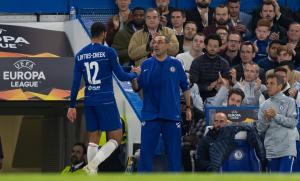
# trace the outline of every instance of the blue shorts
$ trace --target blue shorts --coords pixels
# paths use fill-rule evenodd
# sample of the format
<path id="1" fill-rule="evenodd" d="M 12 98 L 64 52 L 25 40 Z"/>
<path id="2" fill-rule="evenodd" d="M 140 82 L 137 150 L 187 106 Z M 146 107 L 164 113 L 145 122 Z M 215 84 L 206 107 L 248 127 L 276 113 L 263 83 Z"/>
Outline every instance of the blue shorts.
<path id="1" fill-rule="evenodd" d="M 87 131 L 92 132 L 99 130 L 102 131 L 111 131 L 115 130 L 120 129 L 122 128 L 122 124 L 119 113 L 116 103 L 111 103 L 113 104 L 108 104 L 96 106 L 85 106 L 84 109 L 85 116 L 86 122 L 86 127 Z"/>

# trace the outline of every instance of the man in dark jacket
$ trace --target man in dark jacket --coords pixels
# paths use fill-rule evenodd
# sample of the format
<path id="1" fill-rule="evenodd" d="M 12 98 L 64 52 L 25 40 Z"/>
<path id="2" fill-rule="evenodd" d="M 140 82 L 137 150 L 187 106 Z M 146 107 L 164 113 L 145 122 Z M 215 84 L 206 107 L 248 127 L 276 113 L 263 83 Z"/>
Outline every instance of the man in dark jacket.
<path id="1" fill-rule="evenodd" d="M 238 132 L 243 131 L 247 131 L 247 141 L 252 149 L 254 148 L 257 156 L 260 161 L 261 167 L 263 167 L 266 161 L 265 156 L 265 152 L 263 144 L 254 127 L 246 124 L 234 123 L 228 125 L 226 115 L 220 112 L 215 114 L 213 126 L 207 133 L 203 139 L 199 143 L 197 147 L 196 160 L 196 171 L 211 171 L 218 172 L 223 164 L 235 147 L 235 136 Z"/>
<path id="2" fill-rule="evenodd" d="M 219 51 L 222 44 L 220 37 L 217 35 L 210 35 L 206 37 L 204 42 L 206 51 L 207 53 L 195 59 L 192 63 L 190 70 L 190 74 L 193 81 L 198 85 L 200 94 L 204 102 L 208 98 L 216 95 L 217 91 L 217 87 L 219 75 L 220 73 L 224 79 L 229 79 L 229 65 L 226 60 L 219 56 Z"/>
<path id="3" fill-rule="evenodd" d="M 133 20 L 128 23 L 124 28 L 124 29 L 118 31 L 113 40 L 112 47 L 115 48 L 118 54 L 120 60 L 119 60 L 121 65 L 126 65 L 126 66 L 134 64 L 130 58 L 128 54 L 128 48 L 129 42 L 133 34 L 138 30 L 142 29 L 145 22 L 145 11 L 142 7 L 137 7 L 132 10 L 132 14 Z"/>
<path id="4" fill-rule="evenodd" d="M 198 32 L 202 32 L 203 28 L 208 26 L 208 25 L 212 24 L 213 20 L 213 8 L 212 10 L 209 6 L 211 2 L 211 0 L 195 0 L 197 6 L 191 10 L 187 12 L 187 21 L 193 21 L 197 23 L 197 28 Z"/>

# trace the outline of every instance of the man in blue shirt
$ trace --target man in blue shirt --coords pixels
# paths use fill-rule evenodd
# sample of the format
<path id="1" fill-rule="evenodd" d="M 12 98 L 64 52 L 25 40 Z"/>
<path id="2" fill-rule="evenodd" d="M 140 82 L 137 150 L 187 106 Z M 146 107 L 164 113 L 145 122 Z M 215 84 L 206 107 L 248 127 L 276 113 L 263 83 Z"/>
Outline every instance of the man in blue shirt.
<path id="1" fill-rule="evenodd" d="M 156 35 L 150 44 L 153 48 L 153 56 L 144 62 L 141 67 L 141 72 L 138 78 L 133 80 L 133 89 L 136 91 L 143 89 L 142 127 L 141 134 L 141 148 L 139 166 L 138 171 L 143 172 L 152 171 L 153 159 L 154 153 L 161 133 L 165 144 L 168 156 L 168 161 L 169 171 L 181 171 L 181 121 L 180 98 L 180 87 L 183 93 L 186 103 L 186 119 L 191 121 L 190 98 L 189 85 L 182 65 L 179 60 L 176 59 L 167 55 L 167 50 L 169 46 L 169 38 L 162 35 Z"/>
<path id="2" fill-rule="evenodd" d="M 76 118 L 76 110 L 75 106 L 77 94 L 80 87 L 81 77 L 83 76 L 85 83 L 85 87 L 84 110 L 86 122 L 86 127 L 89 134 L 89 143 L 87 153 L 88 165 L 83 169 L 90 174 L 96 174 L 98 165 L 101 163 L 117 148 L 121 141 L 122 137 L 122 125 L 114 96 L 112 80 L 112 76 L 113 72 L 121 81 L 129 81 L 136 77 L 136 73 L 125 73 L 120 66 L 118 62 L 118 58 L 116 52 L 110 48 L 102 45 L 105 39 L 106 33 L 106 27 L 101 23 L 97 22 L 92 25 L 91 30 L 92 39 L 90 44 L 85 47 L 76 55 L 75 60 L 72 91 L 71 92 L 71 100 L 70 107 L 67 114 L 68 119 L 72 122 L 74 122 Z M 107 136 L 109 141 L 98 150 L 98 145 L 101 133 L 101 131 L 107 131 Z"/>

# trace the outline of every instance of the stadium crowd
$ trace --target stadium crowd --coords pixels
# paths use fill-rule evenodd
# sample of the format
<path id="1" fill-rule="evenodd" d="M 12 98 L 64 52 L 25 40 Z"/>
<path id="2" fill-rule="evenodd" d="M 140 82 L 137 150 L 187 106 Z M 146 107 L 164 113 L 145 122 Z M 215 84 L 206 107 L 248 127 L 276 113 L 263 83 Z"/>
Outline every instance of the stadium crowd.
<path id="1" fill-rule="evenodd" d="M 300 20 L 297 14 L 286 7 L 281 7 L 276 0 L 263 0 L 259 8 L 250 14 L 240 11 L 240 0 L 227 0 L 225 4 L 218 4 L 214 9 L 210 7 L 211 0 L 195 0 L 196 6 L 190 10 L 185 10 L 169 6 L 169 0 L 156 0 L 156 6 L 145 9 L 138 7 L 129 10 L 130 0 L 115 0 L 119 9 L 119 13 L 111 18 L 107 26 L 106 43 L 117 51 L 121 66 L 141 66 L 145 60 L 156 55 L 159 49 L 157 36 L 163 36 L 162 43 L 167 43 L 166 51 L 167 55 L 175 57 L 182 65 L 184 70 L 189 77 L 191 105 L 186 105 L 182 98 L 182 112 L 192 109 L 192 121 L 185 121 L 185 114 L 182 114 L 182 160 L 185 171 L 220 171 L 223 163 L 229 157 L 235 134 L 240 131 L 247 131 L 250 145 L 254 147 L 258 155 L 261 167 L 273 172 L 292 172 L 293 166 L 297 161 L 296 143 L 299 142 L 299 134 L 297 128 L 298 120 L 297 109 L 300 105 Z M 250 124 L 229 124 L 225 113 L 216 113 L 212 129 L 205 131 L 204 111 L 206 106 L 259 106 L 258 120 Z M 191 159 L 195 161 L 194 169 L 190 164 Z M 196 151 L 192 157 L 190 151 Z"/>

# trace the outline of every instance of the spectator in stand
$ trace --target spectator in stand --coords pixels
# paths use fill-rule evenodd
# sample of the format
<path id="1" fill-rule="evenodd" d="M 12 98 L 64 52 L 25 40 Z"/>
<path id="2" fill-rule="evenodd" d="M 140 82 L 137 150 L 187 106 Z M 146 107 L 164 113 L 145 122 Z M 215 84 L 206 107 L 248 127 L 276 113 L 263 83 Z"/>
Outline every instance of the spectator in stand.
<path id="1" fill-rule="evenodd" d="M 113 42 L 114 37 L 116 33 L 120 30 L 122 30 L 131 19 L 131 12 L 129 8 L 130 3 L 131 5 L 131 0 L 115 0 L 117 7 L 118 5 L 119 13 L 115 15 L 108 21 L 107 28 L 106 42 L 110 47 Z"/>
<path id="2" fill-rule="evenodd" d="M 280 48 L 280 41 L 276 40 L 270 42 L 267 48 L 267 53 L 268 57 L 263 58 L 259 60 L 258 61 L 258 65 L 266 71 L 271 70 L 269 69 L 274 69 L 278 66 L 277 57 L 277 50 L 279 46 Z"/>
<path id="3" fill-rule="evenodd" d="M 289 84 L 288 79 L 289 78 L 288 75 L 290 72 L 289 68 L 283 66 L 281 67 L 277 67 L 274 71 L 275 74 L 280 76 L 282 77 L 284 81 L 284 85 L 282 91 L 286 96 L 294 98 L 297 104 L 297 106 L 300 106 L 300 96 L 299 92 L 300 88 L 300 83 L 298 82 L 294 82 L 294 84 L 292 85 Z M 266 91 L 264 91 L 259 100 L 261 104 L 266 100 L 269 98 L 268 92 Z"/>
<path id="4" fill-rule="evenodd" d="M 249 41 L 248 41 L 241 43 L 240 55 L 241 59 L 241 63 L 240 63 L 232 68 L 234 69 L 231 70 L 232 79 L 235 80 L 239 81 L 244 79 L 244 70 L 245 64 L 249 63 L 253 63 L 253 60 L 255 56 L 257 49 L 253 43 Z M 264 70 L 260 68 L 259 71 L 259 78 L 264 85 L 265 82 L 265 72 Z M 237 76 L 235 78 L 233 75 L 234 74 Z M 236 75 L 234 72 L 236 71 Z"/>
<path id="5" fill-rule="evenodd" d="M 260 19 L 257 24 L 255 31 L 255 36 L 256 36 L 253 42 L 258 49 L 258 51 L 254 60 L 256 62 L 261 59 L 267 57 L 267 47 L 269 43 L 270 27 L 270 21 L 265 19 Z"/>
<path id="6" fill-rule="evenodd" d="M 256 27 L 256 24 L 259 19 L 266 19 L 270 21 L 271 23 L 271 29 L 270 40 L 284 40 L 286 37 L 286 29 L 288 28 L 289 24 L 293 22 L 293 20 L 288 18 L 280 12 L 280 8 L 276 0 L 264 0 L 259 13 L 260 18 L 258 18 L 258 20 L 254 22 L 254 26 L 252 27 Z"/>
<path id="7" fill-rule="evenodd" d="M 201 56 L 200 56 L 193 61 L 191 66 L 190 68 L 190 72 L 192 79 L 194 83 L 198 84 L 200 94 L 201 94 L 203 100 L 204 102 L 207 98 L 215 96 L 217 92 L 216 87 L 218 83 L 219 74 L 220 72 L 223 78 L 229 79 L 229 66 L 226 60 L 220 57 L 218 53 L 220 48 L 222 44 L 220 37 L 217 35 L 211 35 L 207 37 L 206 37 L 204 42 L 205 46 L 206 52 L 208 52 Z"/>
<path id="8" fill-rule="evenodd" d="M 262 92 L 266 90 L 266 88 L 261 82 L 258 76 L 259 76 L 259 67 L 257 64 L 253 63 L 247 63 L 246 65 L 245 63 L 245 68 L 244 75 L 245 79 L 239 82 L 234 82 L 234 84 L 233 88 L 237 88 L 241 89 L 244 93 L 245 95 L 245 99 L 243 99 L 243 105 L 247 105 L 258 106 L 259 104 L 259 97 L 261 96 Z M 212 105 L 217 106 L 224 105 L 224 103 L 227 99 L 229 90 L 230 90 L 229 82 L 220 75 L 219 79 L 222 85 L 212 102 Z"/>
<path id="9" fill-rule="evenodd" d="M 229 17 L 229 12 L 228 7 L 222 4 L 221 4 L 216 7 L 214 17 L 214 24 L 210 24 L 210 25 L 204 28 L 203 29 L 202 33 L 206 35 L 206 36 L 211 34 L 215 34 L 217 29 L 219 26 L 223 26 L 227 28 L 230 31 L 234 30 L 233 29 L 231 25 L 228 23 L 230 22 Z"/>
<path id="10" fill-rule="evenodd" d="M 252 33 L 251 34 L 252 27 L 251 29 L 252 21 L 252 17 L 248 14 L 240 11 L 240 0 L 228 0 L 227 2 L 227 6 L 229 10 L 230 20 L 230 22 L 234 28 L 235 31 L 237 31 L 246 39 L 250 38 Z"/>
<path id="11" fill-rule="evenodd" d="M 298 68 L 300 64 L 300 23 L 298 22 L 295 22 L 291 23 L 288 29 L 287 34 L 287 46 L 291 48 L 291 49 L 295 51 L 295 68 L 299 70 Z"/>
<path id="12" fill-rule="evenodd" d="M 220 55 L 225 59 L 226 59 L 230 66 L 231 67 L 232 67 L 240 63 L 241 61 L 240 56 L 240 52 L 239 52 L 241 44 L 241 40 L 242 40 L 240 33 L 236 31 L 235 31 L 228 33 L 227 44 L 227 49 Z"/>
<path id="13" fill-rule="evenodd" d="M 168 55 L 175 56 L 178 52 L 179 45 L 175 34 L 173 30 L 167 27 L 162 27 L 159 22 L 160 21 L 160 17 L 158 11 L 155 9 L 151 8 L 147 10 L 146 9 L 145 25 L 143 29 L 138 31 L 134 33 L 130 40 L 128 51 L 129 57 L 134 61 L 136 66 L 137 66 L 141 65 L 146 58 L 151 56 L 152 52 L 152 40 L 155 36 L 159 35 L 163 35 L 169 37 L 170 39 L 170 45 L 168 49 Z"/>
<path id="14" fill-rule="evenodd" d="M 205 37 L 202 33 L 198 33 L 194 36 L 192 44 L 192 48 L 188 51 L 183 53 L 178 54 L 176 57 L 177 59 L 181 60 L 184 67 L 184 70 L 187 72 L 189 72 L 190 68 L 191 65 L 193 60 L 202 55 L 203 55 L 203 50 L 205 45 L 204 44 Z"/>
<path id="15" fill-rule="evenodd" d="M 184 24 L 183 38 L 182 39 L 178 39 L 179 43 L 179 53 L 181 53 L 186 52 L 190 50 L 192 46 L 192 42 L 193 38 L 197 32 L 197 27 L 195 22 L 189 21 Z"/>
<path id="16" fill-rule="evenodd" d="M 277 48 L 277 54 L 278 59 L 277 57 L 278 66 L 284 66 L 290 70 L 290 71 L 288 74 L 288 82 L 291 84 L 289 85 L 293 85 L 295 81 L 300 82 L 300 72 L 296 70 L 294 70 L 293 52 L 288 46 L 284 45 L 283 45 Z M 267 75 L 274 72 L 274 69 L 270 69 L 266 74 Z"/>
<path id="17" fill-rule="evenodd" d="M 175 32 L 175 34 L 178 40 L 178 42 L 181 37 L 182 37 L 183 40 L 184 23 L 186 22 L 186 16 L 185 11 L 184 11 L 180 9 L 173 9 L 172 13 L 171 14 L 171 21 L 172 27 Z"/>
<path id="18" fill-rule="evenodd" d="M 132 20 L 126 25 L 124 29 L 118 31 L 114 38 L 113 42 L 112 47 L 115 48 L 118 54 L 120 63 L 121 65 L 126 66 L 134 65 L 134 63 L 130 58 L 128 54 L 128 46 L 131 38 L 134 33 L 139 30 L 143 29 L 143 27 L 145 23 L 145 11 L 142 7 L 137 7 L 132 10 Z"/>
<path id="19" fill-rule="evenodd" d="M 187 12 L 187 21 L 192 21 L 197 23 L 197 28 L 198 32 L 202 32 L 203 28 L 208 26 L 208 25 L 212 24 L 213 20 L 213 8 L 212 10 L 209 6 L 211 2 L 211 0 L 195 0 L 196 6 L 195 8 Z"/>
<path id="20" fill-rule="evenodd" d="M 274 74 L 267 75 L 267 84 L 268 94 L 271 98 L 264 101 L 261 105 L 259 109 L 257 125 L 257 129 L 259 134 L 264 136 L 264 144 L 266 151 L 266 156 L 268 160 L 268 170 L 271 172 L 292 172 L 293 164 L 295 158 L 297 154 L 296 145 L 296 141 L 299 137 L 298 131 L 296 127 L 298 122 L 297 117 L 298 116 L 297 111 L 295 100 L 289 97 L 285 96 L 282 92 L 284 85 L 284 81 L 282 77 L 278 75 Z"/>
<path id="21" fill-rule="evenodd" d="M 169 6 L 170 1 L 168 0 L 155 0 L 156 5 L 156 9 L 157 9 L 160 15 L 160 23 L 162 26 L 166 26 L 171 28 L 172 27 L 171 20 L 171 14 L 174 8 Z"/>
<path id="22" fill-rule="evenodd" d="M 223 26 L 219 26 L 218 28 L 217 26 L 216 33 L 218 35 L 219 35 L 222 41 L 222 46 L 220 48 L 220 54 L 224 52 L 226 50 L 227 46 L 228 35 L 229 33 L 227 28 Z"/>

